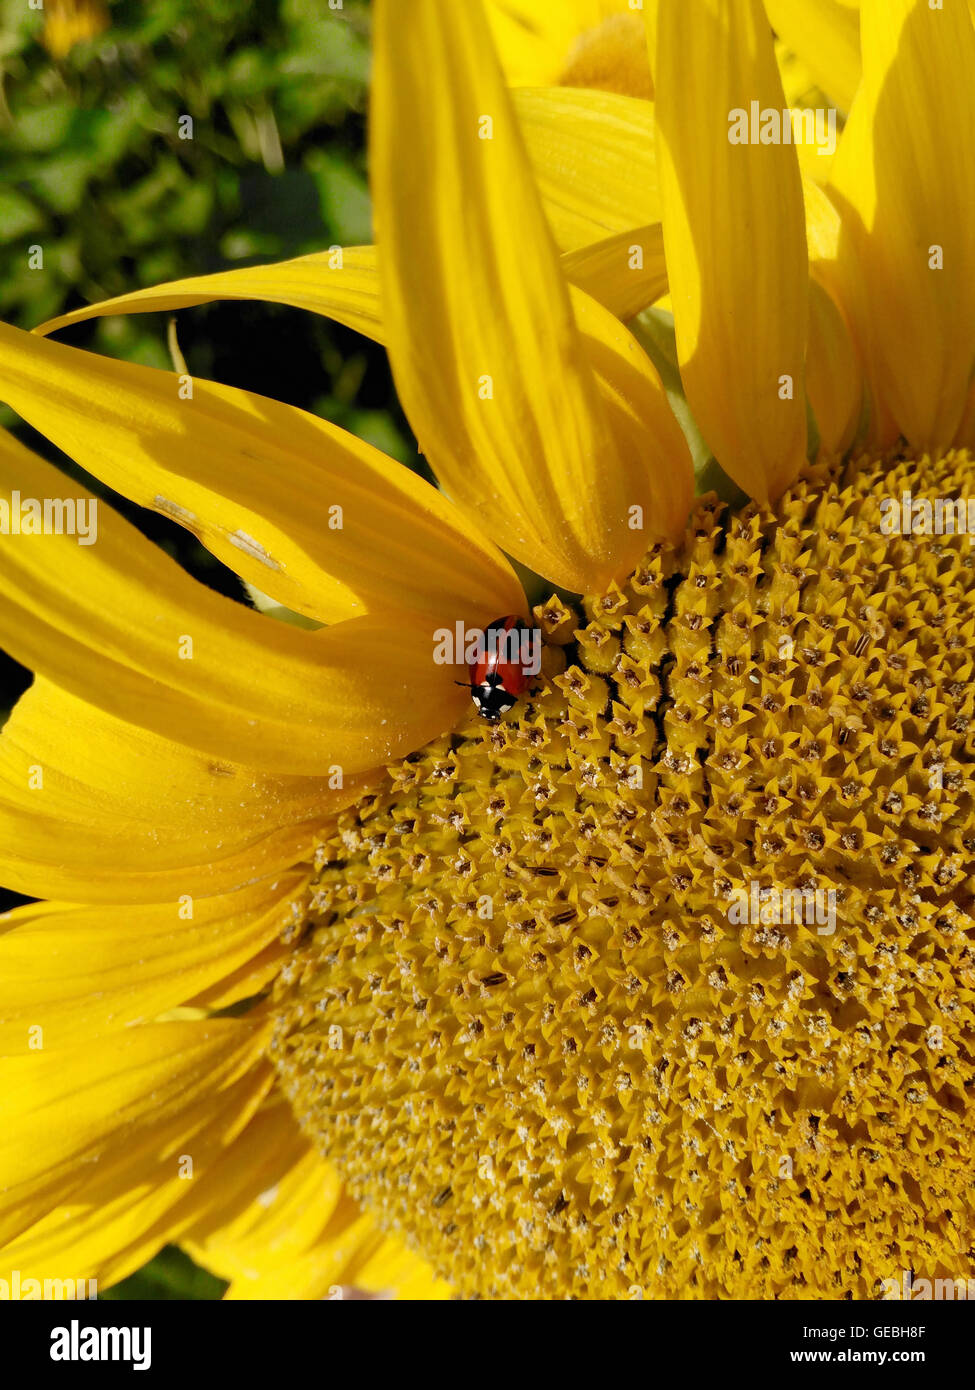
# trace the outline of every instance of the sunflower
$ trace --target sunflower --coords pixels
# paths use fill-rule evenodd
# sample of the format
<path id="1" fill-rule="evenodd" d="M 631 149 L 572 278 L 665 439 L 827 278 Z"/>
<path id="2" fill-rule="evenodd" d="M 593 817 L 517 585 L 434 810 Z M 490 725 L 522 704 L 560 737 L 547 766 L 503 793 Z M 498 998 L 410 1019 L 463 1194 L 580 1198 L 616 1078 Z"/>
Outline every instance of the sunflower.
<path id="1" fill-rule="evenodd" d="M 785 109 L 770 20 L 757 0 L 645 4 L 654 100 L 589 88 L 507 93 L 478 4 L 377 4 L 371 162 L 378 245 L 140 291 L 68 318 L 259 296 L 330 314 L 386 342 L 399 394 L 447 499 L 322 422 L 244 392 L 99 359 L 10 329 L 0 331 L 3 396 L 37 429 L 125 496 L 173 516 L 278 606 L 327 625 L 305 632 L 204 593 L 114 517 L 89 553 L 60 537 L 12 548 L 0 637 L 39 677 L 3 732 L 4 879 L 27 894 L 61 899 L 10 913 L 0 946 L 3 1046 L 2 1230 L 12 1268 L 56 1259 L 108 1279 L 172 1238 L 215 1268 L 263 1269 L 265 1232 L 254 1194 L 320 1192 L 393 1242 L 414 1278 L 470 1297 L 873 1297 L 903 1270 L 958 1277 L 972 1261 L 972 661 L 975 610 L 965 536 L 887 534 L 883 504 L 893 498 L 957 499 L 972 479 L 975 258 L 974 30 L 959 0 L 864 0 L 855 62 L 845 5 L 817 5 L 807 24 L 847 54 L 857 82 L 827 181 L 789 143 L 729 141 L 732 113 Z M 541 678 L 504 722 L 486 728 L 431 659 L 431 629 L 529 612 L 506 555 L 550 586 L 533 614 L 546 642 Z M 270 1231 L 277 1288 L 301 1293 L 304 1264 L 331 1259 L 333 1210 L 297 1240 L 285 1207 Z M 58 486 L 48 467 L 8 442 L 3 472 L 22 492 Z M 829 897 L 829 926 L 765 911 L 783 892 Z M 283 1178 L 253 1179 L 278 1124 Z M 691 461 L 721 488 L 691 505 Z M 784 6 L 802 40 L 803 5 Z M 741 895 L 764 906 L 742 924 Z"/>
<path id="2" fill-rule="evenodd" d="M 0 943 L 2 1237 L 5 1267 L 26 1279 L 71 1275 L 114 1282 L 173 1239 L 227 1279 L 233 1296 L 320 1296 L 347 1285 L 437 1296 L 447 1286 L 355 1202 L 297 1124 L 270 1059 L 280 1011 L 271 988 L 292 978 L 298 942 L 330 914 L 318 882 L 337 814 L 386 781 L 385 768 L 458 724 L 471 702 L 433 657 L 435 630 L 458 621 L 476 632 L 501 614 L 527 613 L 525 595 L 499 545 L 576 592 L 630 571 L 652 535 L 679 534 L 692 496 L 689 455 L 653 367 L 609 310 L 576 289 L 574 311 L 500 80 L 450 112 L 437 139 L 466 185 L 473 244 L 437 240 L 435 204 L 424 198 L 432 243 L 420 264 L 405 230 L 417 213 L 416 189 L 396 152 L 403 105 L 426 106 L 416 65 L 407 91 L 396 74 L 377 84 L 378 163 L 390 226 L 385 326 L 417 430 L 454 500 L 346 433 L 293 408 L 239 390 L 108 360 L 0 327 L 4 399 L 101 481 L 183 524 L 277 608 L 310 620 L 305 629 L 260 615 L 204 589 L 102 503 L 91 546 L 68 533 L 6 540 L 2 642 L 37 674 L 3 731 L 3 881 L 43 901 L 7 914 Z M 8 435 L 0 443 L 5 527 L 27 504 L 79 490 Z M 474 70 L 478 32 L 426 7 L 425 36 Z M 375 311 L 374 275 L 350 254 L 332 280 L 366 322 Z M 460 133 L 487 98 L 495 111 L 491 161 L 462 159 Z M 409 297 L 420 276 L 425 299 L 446 295 L 439 324 L 414 322 Z M 599 498 L 588 495 L 588 463 L 598 456 L 605 467 Z M 498 213 L 521 207 L 517 232 Z"/>

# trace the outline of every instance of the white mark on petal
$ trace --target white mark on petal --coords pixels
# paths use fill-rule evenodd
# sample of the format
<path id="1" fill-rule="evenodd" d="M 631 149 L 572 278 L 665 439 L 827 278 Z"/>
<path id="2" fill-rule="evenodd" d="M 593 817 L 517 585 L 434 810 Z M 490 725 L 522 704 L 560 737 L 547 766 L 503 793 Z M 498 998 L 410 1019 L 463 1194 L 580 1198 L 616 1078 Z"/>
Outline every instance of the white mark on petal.
<path id="1" fill-rule="evenodd" d="M 228 535 L 230 543 L 251 557 L 257 560 L 273 570 L 279 570 L 283 567 L 270 556 L 263 546 L 256 540 L 240 529 Z"/>
<path id="2" fill-rule="evenodd" d="M 194 513 L 160 495 L 156 495 L 153 500 L 153 505 L 183 523 L 196 521 L 196 517 Z"/>

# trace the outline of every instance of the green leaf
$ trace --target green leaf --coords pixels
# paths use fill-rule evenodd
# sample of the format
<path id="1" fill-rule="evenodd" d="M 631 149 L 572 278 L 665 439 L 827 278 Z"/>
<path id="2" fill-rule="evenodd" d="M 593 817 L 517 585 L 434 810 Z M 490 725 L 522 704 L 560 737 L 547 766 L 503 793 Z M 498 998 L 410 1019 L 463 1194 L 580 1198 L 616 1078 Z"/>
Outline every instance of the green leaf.
<path id="1" fill-rule="evenodd" d="M 322 218 L 337 243 L 345 245 L 366 244 L 372 240 L 371 217 L 371 206 L 366 179 L 339 155 L 316 149 L 306 156 L 305 165 L 314 178 L 320 200 Z"/>
<path id="2" fill-rule="evenodd" d="M 139 1271 L 99 1294 L 99 1300 L 115 1301 L 134 1300 L 219 1300 L 229 1285 L 198 1266 L 177 1246 L 166 1246 L 157 1256 Z"/>
<path id="3" fill-rule="evenodd" d="M 4 238 L 10 240 L 21 237 L 43 225 L 46 219 L 41 211 L 27 198 L 12 188 L 0 187 L 0 226 L 3 230 Z"/>
<path id="4" fill-rule="evenodd" d="M 68 153 L 53 158 L 38 166 L 31 180 L 32 187 L 52 211 L 62 215 L 76 211 L 80 205 L 92 171 L 90 159 L 81 153 Z"/>

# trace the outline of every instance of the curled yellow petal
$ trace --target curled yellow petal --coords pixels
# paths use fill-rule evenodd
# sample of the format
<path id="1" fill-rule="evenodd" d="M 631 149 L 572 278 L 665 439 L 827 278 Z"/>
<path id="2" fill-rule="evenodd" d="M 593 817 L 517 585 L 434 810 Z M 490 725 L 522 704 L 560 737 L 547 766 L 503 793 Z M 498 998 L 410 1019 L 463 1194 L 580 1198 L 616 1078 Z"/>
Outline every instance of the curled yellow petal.
<path id="1" fill-rule="evenodd" d="M 281 262 L 180 279 L 161 286 L 142 289 L 64 314 L 43 323 L 34 332 L 44 335 L 91 317 L 149 311 L 175 310 L 221 299 L 261 300 L 306 309 L 334 319 L 373 339 L 378 336 L 378 283 L 373 246 L 336 248 Z"/>
<path id="2" fill-rule="evenodd" d="M 272 1145 L 265 1145 L 263 1154 L 257 1157 L 246 1141 L 268 1106 L 281 1107 L 270 1068 L 253 1055 L 251 1066 L 235 1076 L 216 1066 L 211 1086 L 195 1084 L 180 1053 L 193 1038 L 184 1030 L 195 1027 L 197 1045 L 206 1035 L 207 1023 L 127 1030 L 124 1040 L 110 1039 L 89 1044 L 93 1074 L 114 1062 L 120 1071 L 131 1061 L 125 1044 L 141 1033 L 143 1068 L 149 1051 L 172 1049 L 172 1069 L 185 1088 L 183 1103 L 165 1107 L 153 1124 L 152 1093 L 145 1097 L 147 1114 L 139 1114 L 137 1094 L 132 1108 L 113 1125 L 111 1115 L 95 1117 L 104 1123 L 95 1154 L 47 1184 L 32 1202 L 32 1219 L 0 1253 L 0 1277 L 9 1279 L 15 1269 L 21 1279 L 50 1279 L 54 1272 L 69 1272 L 74 1280 L 96 1280 L 99 1291 L 136 1271 L 197 1216 L 199 1202 L 213 1204 L 222 1181 L 226 1185 L 232 1156 L 244 1147 L 252 1161 L 252 1176 L 268 1170 L 277 1156 Z M 92 1109 L 100 1108 L 112 1094 L 99 1096 L 93 1089 L 82 1093 Z M 71 1072 L 71 1052 L 50 1054 Z M 145 1067 L 142 1079 L 158 1086 L 160 1073 Z M 245 1025 L 236 1040 L 245 1044 L 255 1033 Z M 88 1282 L 77 1297 L 94 1296 Z M 233 1033 L 223 1032 L 222 1043 L 234 1041 Z M 38 1167 L 44 1166 L 46 1155 L 38 1151 Z"/>
<path id="3" fill-rule="evenodd" d="M 519 586 L 504 558 L 429 483 L 356 437 L 309 413 L 251 392 L 91 354 L 0 324 L 0 397 L 91 473 L 128 498 L 179 522 L 237 573 L 287 607 L 325 623 L 398 607 L 415 614 L 437 615 L 447 602 L 487 622 L 521 603 Z"/>
<path id="4" fill-rule="evenodd" d="M 809 337 L 806 366 L 806 389 L 817 423 L 821 446 L 831 453 L 842 453 L 851 443 L 858 427 L 865 388 L 862 356 L 856 342 L 844 296 L 844 284 L 839 263 L 841 232 L 840 216 L 827 193 L 817 184 L 807 179 L 803 181 L 809 266 Z"/>
<path id="5" fill-rule="evenodd" d="M 14 657 L 68 691 L 122 719 L 218 757 L 282 773 L 329 775 L 330 767 L 346 774 L 365 771 L 419 746 L 455 722 L 465 704 L 448 668 L 434 664 L 434 624 L 389 607 L 382 619 L 366 616 L 311 633 L 264 617 L 196 583 L 173 561 L 101 502 L 97 514 L 97 544 L 79 545 L 75 535 L 23 533 L 6 538 L 0 584 L 0 642 Z M 0 499 L 10 515 L 23 513 L 23 500 L 80 498 L 90 510 L 91 496 L 7 435 L 0 435 Z"/>
<path id="6" fill-rule="evenodd" d="M 333 268 L 334 253 L 319 253 L 292 260 L 169 282 L 88 305 L 37 326 L 32 332 L 42 337 L 72 324 L 95 318 L 187 308 L 217 300 L 259 300 L 286 304 L 338 321 L 382 344 L 386 340 L 380 305 L 378 265 L 375 246 L 345 248 L 345 276 Z M 583 240 L 561 256 L 564 277 L 625 320 L 659 298 L 667 284 L 660 222 L 645 226 L 631 225 L 634 212 L 615 217 L 626 224 L 625 229 L 603 237 L 601 224 L 592 218 L 592 202 L 580 223 Z M 553 225 L 560 225 L 561 207 L 554 194 L 548 209 Z M 643 139 L 647 127 L 638 122 L 634 127 L 644 153 L 653 146 Z M 344 433 L 332 431 L 328 442 L 351 448 Z M 634 210 L 646 205 L 646 200 L 635 192 L 632 202 Z M 579 238 L 571 234 L 566 240 L 574 244 Z M 595 162 L 590 151 L 586 167 Z M 316 601 L 321 605 L 324 596 L 319 591 Z M 563 166 L 562 173 L 568 180 L 569 170 Z M 213 383 L 200 383 L 205 391 Z"/>
<path id="7" fill-rule="evenodd" d="M 671 409 L 658 370 L 630 331 L 605 306 L 576 289 L 571 295 L 577 319 L 626 473 L 626 485 L 620 501 L 626 508 L 626 532 L 618 539 L 619 554 L 635 565 L 650 539 L 680 534 L 693 501 L 693 469 L 686 439 Z"/>

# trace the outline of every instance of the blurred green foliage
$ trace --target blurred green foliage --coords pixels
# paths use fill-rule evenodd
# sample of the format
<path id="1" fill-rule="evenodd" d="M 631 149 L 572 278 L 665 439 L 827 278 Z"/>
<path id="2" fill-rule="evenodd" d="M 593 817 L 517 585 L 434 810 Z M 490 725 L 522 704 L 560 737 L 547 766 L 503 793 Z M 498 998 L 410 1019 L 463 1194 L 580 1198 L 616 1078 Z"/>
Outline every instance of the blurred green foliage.
<path id="1" fill-rule="evenodd" d="M 28 9 L 28 0 L 0 0 L 0 318 L 26 328 L 73 307 L 161 281 L 371 241 L 371 216 L 366 174 L 365 121 L 369 67 L 369 8 L 363 0 L 267 0 L 114 0 L 107 29 L 55 61 L 43 47 L 44 12 Z M 180 314 L 180 342 L 191 371 L 313 409 L 412 464 L 417 460 L 395 403 L 383 350 L 338 327 L 296 312 L 262 305 L 217 306 Z M 61 334 L 61 340 L 147 365 L 170 368 L 163 315 L 135 315 L 93 321 Z M 31 268 L 31 248 L 41 248 L 43 268 Z M 186 116 L 192 119 L 192 138 L 181 138 Z"/>
<path id="2" fill-rule="evenodd" d="M 99 1294 L 99 1300 L 219 1300 L 228 1284 L 195 1265 L 191 1259 L 175 1246 L 165 1246 L 153 1260 L 139 1271 Z"/>
<path id="3" fill-rule="evenodd" d="M 206 0 L 120 0 L 109 8 L 110 27 L 56 62 L 41 45 L 45 12 L 28 9 L 27 0 L 0 0 L 0 48 L 5 98 L 0 110 L 0 315 L 27 328 L 57 312 L 65 302 L 97 300 L 135 287 L 248 260 L 292 256 L 335 242 L 353 244 L 371 238 L 362 131 L 368 71 L 368 14 L 360 0 L 346 0 L 341 10 L 331 10 L 325 0 Z M 144 330 L 125 352 L 164 365 L 157 346 Z M 28 267 L 29 244 L 44 248 L 44 274 Z M 181 118 L 192 118 L 192 138 L 181 138 Z"/>

